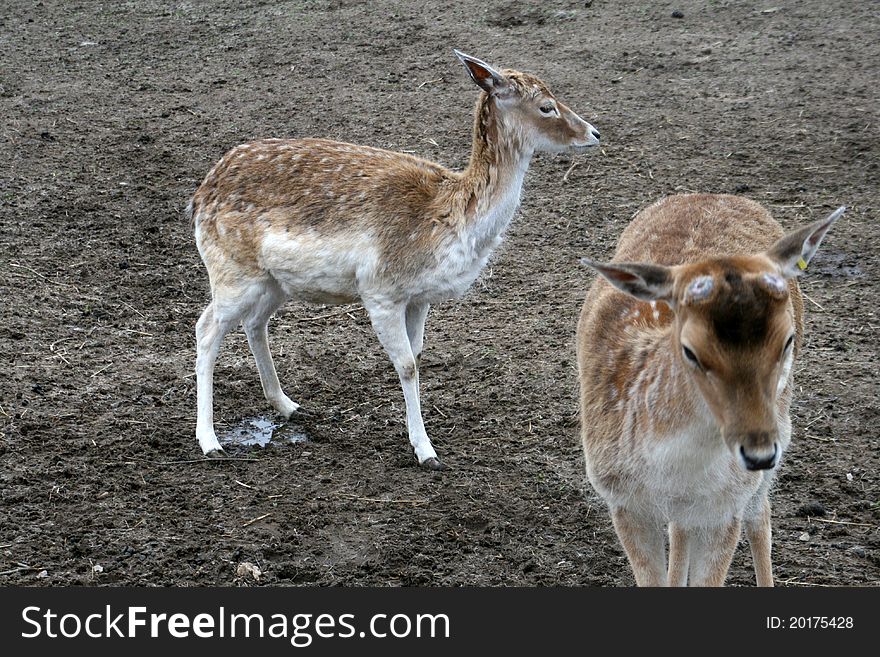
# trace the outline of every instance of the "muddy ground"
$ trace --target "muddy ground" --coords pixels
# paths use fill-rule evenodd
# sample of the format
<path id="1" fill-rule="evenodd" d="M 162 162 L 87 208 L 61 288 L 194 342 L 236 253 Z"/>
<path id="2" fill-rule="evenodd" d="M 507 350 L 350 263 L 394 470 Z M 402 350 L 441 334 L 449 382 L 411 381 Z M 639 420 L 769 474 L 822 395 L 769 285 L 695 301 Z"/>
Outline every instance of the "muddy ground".
<path id="1" fill-rule="evenodd" d="M 776 576 L 782 585 L 880 585 L 880 476 L 878 472 L 878 234 L 880 23 L 873 3 L 820 0 L 749 2 L 386 2 L 8 2 L 0 13 L 0 368 L 0 584 L 57 585 L 84 584 L 193 585 L 256 583 L 237 566 L 247 561 L 261 569 L 260 584 L 381 585 L 630 585 L 633 580 L 602 503 L 586 484 L 578 435 L 574 334 L 580 303 L 593 276 L 578 265 L 580 256 L 606 257 L 635 211 L 665 194 L 689 190 L 741 193 L 765 204 L 786 228 L 807 222 L 842 204 L 850 206 L 802 281 L 808 299 L 806 343 L 796 370 L 795 437 L 773 494 Z M 252 138 L 319 136 L 408 151 L 460 168 L 468 159 L 474 87 L 453 55 L 453 46 L 498 64 L 537 72 L 572 107 L 602 131 L 604 149 L 592 156 L 537 156 L 527 177 L 522 205 L 503 249 L 467 297 L 432 308 L 423 358 L 423 402 L 428 432 L 451 471 L 431 474 L 416 467 L 408 445 L 398 380 L 359 309 L 288 304 L 270 324 L 272 346 L 286 391 L 314 415 L 280 432 L 302 431 L 308 441 L 230 448 L 233 461 L 203 461 L 195 440 L 194 324 L 210 295 L 183 207 L 208 169 L 229 147 Z M 273 420 L 242 332 L 226 340 L 216 372 L 216 412 L 219 432 L 230 435 L 253 419 Z M 741 543 L 728 581 L 752 585 L 751 556 Z"/>

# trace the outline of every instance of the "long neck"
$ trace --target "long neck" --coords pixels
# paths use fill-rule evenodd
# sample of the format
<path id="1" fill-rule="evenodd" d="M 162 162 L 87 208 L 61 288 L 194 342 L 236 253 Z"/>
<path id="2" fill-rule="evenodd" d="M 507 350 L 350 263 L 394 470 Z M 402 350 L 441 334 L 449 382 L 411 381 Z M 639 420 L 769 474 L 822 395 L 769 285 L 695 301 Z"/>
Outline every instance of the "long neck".
<path id="1" fill-rule="evenodd" d="M 506 125 L 496 105 L 496 100 L 483 93 L 475 106 L 472 151 L 468 166 L 461 175 L 459 191 L 465 199 L 464 220 L 466 225 L 485 220 L 499 224 L 486 227 L 492 232 L 501 232 L 508 224 L 518 201 L 524 177 L 533 153 L 532 148 L 526 144 L 520 131 L 514 126 Z M 499 213 L 493 211 L 499 205 L 513 204 Z"/>

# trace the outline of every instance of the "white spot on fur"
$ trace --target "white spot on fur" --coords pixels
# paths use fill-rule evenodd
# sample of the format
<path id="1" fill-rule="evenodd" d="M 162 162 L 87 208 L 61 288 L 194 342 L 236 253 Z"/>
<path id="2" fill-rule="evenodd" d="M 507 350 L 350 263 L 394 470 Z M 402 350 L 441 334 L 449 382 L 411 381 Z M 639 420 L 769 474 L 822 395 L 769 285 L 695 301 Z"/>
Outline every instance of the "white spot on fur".
<path id="1" fill-rule="evenodd" d="M 709 297 L 714 288 L 714 279 L 710 276 L 701 276 L 694 279 L 689 285 L 685 293 L 685 303 L 690 303 L 702 301 Z"/>
<path id="2" fill-rule="evenodd" d="M 786 289 L 785 281 L 779 276 L 772 273 L 766 272 L 762 274 L 762 281 L 770 290 L 779 294 L 784 294 Z"/>

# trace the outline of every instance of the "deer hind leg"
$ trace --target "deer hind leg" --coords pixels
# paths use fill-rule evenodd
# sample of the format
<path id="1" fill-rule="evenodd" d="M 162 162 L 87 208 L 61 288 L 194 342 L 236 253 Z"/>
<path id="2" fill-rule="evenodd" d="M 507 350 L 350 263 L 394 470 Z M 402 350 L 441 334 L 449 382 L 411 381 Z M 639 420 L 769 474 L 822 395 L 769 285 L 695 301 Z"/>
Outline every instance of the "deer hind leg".
<path id="1" fill-rule="evenodd" d="M 674 523 L 669 524 L 669 565 L 667 581 L 669 587 L 682 587 L 687 586 L 688 581 L 690 554 L 690 542 L 688 532 L 685 528 Z"/>
<path id="2" fill-rule="evenodd" d="M 266 284 L 263 293 L 258 296 L 243 319 L 243 325 L 251 351 L 255 359 L 265 397 L 274 408 L 286 419 L 299 409 L 300 405 L 290 399 L 282 390 L 268 343 L 268 322 L 270 317 L 284 301 L 286 297 L 277 284 L 273 281 Z"/>
<path id="3" fill-rule="evenodd" d="M 215 363 L 223 338 L 235 324 L 219 315 L 213 300 L 203 312 L 196 325 L 197 354 L 196 365 L 197 387 L 197 421 L 196 434 L 199 445 L 206 456 L 219 456 L 224 453 L 215 433 L 213 425 L 213 376 Z"/>
<path id="4" fill-rule="evenodd" d="M 223 451 L 213 427 L 213 376 L 216 361 L 223 338 L 244 319 L 248 322 L 253 317 L 254 309 L 260 307 L 261 300 L 266 295 L 268 282 L 265 278 L 238 279 L 234 285 L 212 285 L 213 299 L 196 324 L 197 353 L 196 366 L 198 415 L 196 433 L 199 444 L 204 454 L 208 456 L 222 455 Z"/>
<path id="5" fill-rule="evenodd" d="M 619 539 L 627 555 L 638 586 L 663 586 L 666 582 L 666 567 L 665 540 L 663 528 L 655 519 L 642 517 L 621 507 L 611 510 L 612 520 Z"/>
<path id="6" fill-rule="evenodd" d="M 429 469 L 439 470 L 446 468 L 438 458 L 425 430 L 420 408 L 418 368 L 407 330 L 405 305 L 401 304 L 375 303 L 365 299 L 364 304 L 369 314 L 374 330 L 394 365 L 400 379 L 406 405 L 406 413 L 409 439 L 420 465 Z"/>
<path id="7" fill-rule="evenodd" d="M 423 347 L 424 329 L 429 307 L 429 304 L 413 302 L 408 305 L 406 309 L 406 328 L 408 336 L 417 367 L 420 365 L 420 356 Z"/>
<path id="8" fill-rule="evenodd" d="M 756 576 L 756 582 L 759 587 L 770 587 L 774 586 L 771 557 L 771 511 L 768 499 L 765 495 L 760 503 L 757 514 L 746 518 L 744 523 L 745 533 L 750 545 Z"/>
<path id="9" fill-rule="evenodd" d="M 690 567 L 689 582 L 691 586 L 723 586 L 732 560 L 741 531 L 741 520 L 737 518 L 732 518 L 729 523 L 717 526 L 697 528 L 690 530 Z"/>

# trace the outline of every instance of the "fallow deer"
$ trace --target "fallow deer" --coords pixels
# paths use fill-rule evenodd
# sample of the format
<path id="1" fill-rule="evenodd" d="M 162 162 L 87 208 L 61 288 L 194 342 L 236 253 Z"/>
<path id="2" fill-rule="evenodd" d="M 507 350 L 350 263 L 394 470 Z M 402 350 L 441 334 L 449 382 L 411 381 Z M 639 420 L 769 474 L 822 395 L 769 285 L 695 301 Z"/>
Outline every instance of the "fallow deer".
<path id="1" fill-rule="evenodd" d="M 236 146 L 219 160 L 196 191 L 188 209 L 194 221 L 197 245 L 210 279 L 212 300 L 197 323 L 197 439 L 205 455 L 223 454 L 213 426 L 213 370 L 223 336 L 241 322 L 255 358 L 265 397 L 286 418 L 300 408 L 282 391 L 268 345 L 267 320 L 284 301 L 291 298 L 327 304 L 361 301 L 399 376 L 405 400 L 409 439 L 420 465 L 430 469 L 444 469 L 426 433 L 420 409 L 418 364 L 429 305 L 461 295 L 470 287 L 500 241 L 517 208 L 525 172 L 534 153 L 588 150 L 599 143 L 599 132 L 553 96 L 547 86 L 533 74 L 497 69 L 479 59 L 454 51 L 482 92 L 476 104 L 471 158 L 462 173 L 403 153 L 320 139 L 269 139 Z"/>
<path id="2" fill-rule="evenodd" d="M 755 202 L 738 196 L 693 194 L 668 197 L 642 210 L 623 233 L 611 263 L 584 262 L 602 274 L 589 289 L 580 317 L 577 338 L 583 446 L 589 482 L 608 504 L 613 524 L 639 585 L 723 585 L 743 526 L 751 548 L 758 586 L 772 586 L 770 506 L 767 493 L 791 435 L 792 366 L 803 336 L 803 302 L 796 278 L 806 268 L 829 229 L 844 212 L 842 207 L 826 218 L 786 234 L 766 210 Z M 668 570 L 664 532 L 669 531 Z"/>

